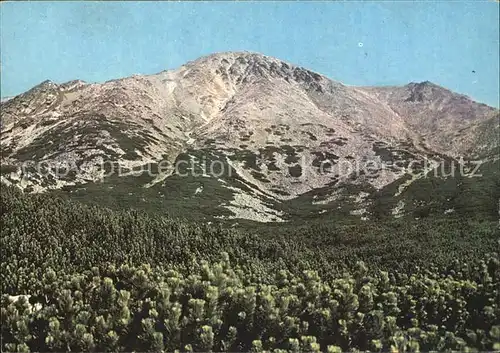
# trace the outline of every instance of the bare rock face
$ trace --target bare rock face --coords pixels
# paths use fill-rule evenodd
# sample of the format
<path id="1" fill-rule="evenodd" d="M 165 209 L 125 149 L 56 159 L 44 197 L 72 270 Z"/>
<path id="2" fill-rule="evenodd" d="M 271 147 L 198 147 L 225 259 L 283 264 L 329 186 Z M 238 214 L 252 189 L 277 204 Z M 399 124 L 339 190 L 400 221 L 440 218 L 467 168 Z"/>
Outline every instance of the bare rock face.
<path id="1" fill-rule="evenodd" d="M 260 54 L 244 52 L 211 54 L 176 69 L 152 75 L 136 76 L 95 84 L 75 80 L 61 85 L 46 81 L 23 94 L 3 102 L 1 106 L 1 142 L 2 164 L 12 167 L 2 174 L 2 180 L 35 192 L 86 185 L 110 178 L 109 168 L 135 169 L 145 165 L 157 165 L 166 161 L 171 168 L 155 173 L 147 182 L 137 181 L 137 187 L 155 188 L 166 187 L 178 174 L 174 163 L 183 158 L 199 160 L 200 154 L 220 160 L 232 176 L 204 176 L 216 180 L 220 188 L 231 192 L 232 196 L 219 205 L 237 217 L 258 220 L 281 220 L 284 212 L 271 206 L 322 190 L 329 192 L 313 202 L 326 203 L 350 185 L 357 185 L 366 191 L 356 196 L 359 204 L 369 194 L 403 178 L 407 172 L 407 164 L 422 165 L 425 160 L 438 161 L 448 157 L 485 155 L 499 146 L 494 134 L 498 129 L 498 110 L 476 102 L 428 82 L 412 83 L 403 87 L 350 87 L 306 69 Z M 73 170 L 61 176 L 60 168 Z M 204 194 L 198 186 L 195 195 Z M 370 163 L 370 174 L 364 169 Z"/>
<path id="2" fill-rule="evenodd" d="M 476 143 L 477 136 L 468 129 L 472 126 L 478 127 L 484 124 L 492 124 L 494 117 L 498 122 L 498 110 L 483 104 L 475 102 L 466 96 L 454 93 L 429 81 L 419 83 L 411 83 L 403 87 L 368 87 L 363 89 L 387 104 L 399 115 L 403 118 L 408 126 L 417 131 L 425 145 L 430 149 L 454 156 L 469 156 L 475 152 L 479 154 L 483 150 L 480 143 Z"/>

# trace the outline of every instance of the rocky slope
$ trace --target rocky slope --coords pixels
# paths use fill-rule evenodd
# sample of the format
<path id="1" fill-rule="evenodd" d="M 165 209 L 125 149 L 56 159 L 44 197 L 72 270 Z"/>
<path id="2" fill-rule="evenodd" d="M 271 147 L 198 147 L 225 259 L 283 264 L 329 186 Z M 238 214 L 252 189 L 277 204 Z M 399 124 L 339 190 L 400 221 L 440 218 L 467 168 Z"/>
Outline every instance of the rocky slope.
<path id="1" fill-rule="evenodd" d="M 403 87 L 352 87 L 333 81 L 322 75 L 264 55 L 245 52 L 211 54 L 178 68 L 153 75 L 135 76 L 93 85 L 76 80 L 61 85 L 46 81 L 23 94 L 3 102 L 1 106 L 1 124 L 2 182 L 15 184 L 28 191 L 64 190 L 76 194 L 94 193 L 121 196 L 117 190 L 139 197 L 161 208 L 178 208 L 184 212 L 197 207 L 202 215 L 263 221 L 287 220 L 306 206 L 321 205 L 309 211 L 317 215 L 326 212 L 325 207 L 348 208 L 349 213 L 366 219 L 370 218 L 370 196 L 397 184 L 393 197 L 399 196 L 413 183 L 442 161 L 460 157 L 496 159 L 499 111 L 428 82 L 412 83 Z M 218 170 L 207 170 L 216 164 Z"/>
<path id="2" fill-rule="evenodd" d="M 481 126 L 489 126 L 498 122 L 499 116 L 498 110 L 481 103 L 474 102 L 468 97 L 451 91 L 427 81 L 420 83 L 411 83 L 402 87 L 367 87 L 362 89 L 383 102 L 404 119 L 408 126 L 418 132 L 425 145 L 430 149 L 454 156 L 475 156 L 487 150 L 491 150 L 494 145 L 487 145 L 481 144 L 480 131 L 472 131 L 467 129 L 481 129 Z M 496 143 L 495 138 L 483 142 L 490 143 Z"/>

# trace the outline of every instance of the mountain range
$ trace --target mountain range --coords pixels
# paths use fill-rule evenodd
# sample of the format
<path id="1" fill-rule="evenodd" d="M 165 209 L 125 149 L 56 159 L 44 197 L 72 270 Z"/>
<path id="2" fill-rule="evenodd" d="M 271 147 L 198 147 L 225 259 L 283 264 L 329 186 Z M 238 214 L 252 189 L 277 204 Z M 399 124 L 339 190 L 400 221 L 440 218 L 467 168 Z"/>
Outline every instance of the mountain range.
<path id="1" fill-rule="evenodd" d="M 499 154 L 499 110 L 430 82 L 410 83 L 404 86 L 360 87 L 349 86 L 307 69 L 261 54 L 246 52 L 226 52 L 206 56 L 174 69 L 151 75 L 137 75 L 96 84 L 76 80 L 61 84 L 45 81 L 26 92 L 1 102 L 1 145 L 2 183 L 16 185 L 27 192 L 51 192 L 112 207 L 127 205 L 190 218 L 239 222 L 292 222 L 305 219 L 348 218 L 363 220 L 406 217 L 419 218 L 435 214 L 442 216 L 496 217 L 500 195 Z"/>

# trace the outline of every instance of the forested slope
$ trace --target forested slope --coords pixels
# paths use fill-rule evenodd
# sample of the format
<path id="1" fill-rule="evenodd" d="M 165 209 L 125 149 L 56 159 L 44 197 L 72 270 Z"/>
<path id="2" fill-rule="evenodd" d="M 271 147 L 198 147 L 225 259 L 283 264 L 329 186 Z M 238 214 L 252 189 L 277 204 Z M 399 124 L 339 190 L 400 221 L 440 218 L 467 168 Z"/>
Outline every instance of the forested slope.
<path id="1" fill-rule="evenodd" d="M 362 351 L 500 350 L 500 259 L 498 253 L 498 227 L 494 222 L 468 222 L 455 218 L 373 224 L 307 224 L 294 230 L 279 228 L 255 229 L 255 235 L 243 230 L 196 224 L 135 211 L 116 211 L 84 205 L 48 195 L 27 195 L 2 186 L 1 217 L 2 351 L 9 351 L 263 351 Z"/>

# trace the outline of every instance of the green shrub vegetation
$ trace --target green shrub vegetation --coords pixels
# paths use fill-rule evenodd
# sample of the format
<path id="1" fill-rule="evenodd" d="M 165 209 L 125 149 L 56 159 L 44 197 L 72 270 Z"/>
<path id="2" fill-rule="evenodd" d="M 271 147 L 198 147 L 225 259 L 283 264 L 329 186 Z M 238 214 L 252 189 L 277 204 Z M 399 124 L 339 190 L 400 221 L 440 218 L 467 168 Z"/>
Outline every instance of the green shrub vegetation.
<path id="1" fill-rule="evenodd" d="M 48 195 L 25 195 L 13 189 L 2 187 L 1 210 L 1 325 L 2 351 L 165 351 L 199 352 L 216 351 L 330 352 L 353 351 L 488 351 L 500 349 L 500 259 L 498 252 L 498 228 L 491 222 L 463 222 L 458 219 L 380 224 L 306 224 L 301 227 L 271 226 L 254 231 L 190 222 L 131 210 L 122 211 L 87 205 Z"/>

